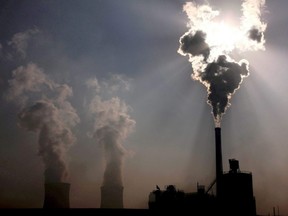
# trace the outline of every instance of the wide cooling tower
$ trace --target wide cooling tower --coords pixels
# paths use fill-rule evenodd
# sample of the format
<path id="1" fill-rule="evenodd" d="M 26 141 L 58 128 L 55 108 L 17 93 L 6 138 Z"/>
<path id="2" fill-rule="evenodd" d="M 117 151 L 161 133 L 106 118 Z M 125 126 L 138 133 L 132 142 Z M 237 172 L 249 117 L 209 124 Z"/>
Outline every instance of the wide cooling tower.
<path id="1" fill-rule="evenodd" d="M 101 208 L 123 208 L 123 186 L 113 185 L 111 186 L 102 186 L 101 189 Z"/>
<path id="2" fill-rule="evenodd" d="M 69 208 L 70 206 L 69 198 L 70 184 L 68 183 L 45 183 L 45 195 L 43 208 Z"/>

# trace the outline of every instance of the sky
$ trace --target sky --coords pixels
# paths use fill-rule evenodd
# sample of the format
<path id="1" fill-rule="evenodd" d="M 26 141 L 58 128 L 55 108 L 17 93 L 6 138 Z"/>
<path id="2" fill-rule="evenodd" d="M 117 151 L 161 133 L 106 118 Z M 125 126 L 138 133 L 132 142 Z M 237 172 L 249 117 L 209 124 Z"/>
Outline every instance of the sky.
<path id="1" fill-rule="evenodd" d="M 0 207 L 25 208 L 42 208 L 45 182 L 61 181 L 71 183 L 70 206 L 76 208 L 100 208 L 100 186 L 111 184 L 111 179 L 124 186 L 124 208 L 148 208 L 148 195 L 158 185 L 162 189 L 171 184 L 186 192 L 196 191 L 197 182 L 207 186 L 215 179 L 214 119 L 207 101 L 207 91 L 204 85 L 191 77 L 192 69 L 189 57 L 179 54 L 180 39 L 189 29 L 189 19 L 183 8 L 186 1 L 178 0 L 72 0 L 37 0 L 2 0 L 0 4 L 0 129 Z M 233 58 L 238 62 L 242 59 L 249 61 L 249 74 L 231 98 L 230 105 L 221 117 L 223 169 L 229 171 L 228 159 L 234 158 L 240 161 L 240 170 L 252 172 L 257 213 L 262 214 L 272 213 L 274 207 L 279 207 L 280 213 L 288 215 L 288 195 L 287 154 L 288 150 L 287 139 L 288 119 L 286 112 L 288 108 L 286 76 L 288 44 L 286 40 L 288 34 L 286 9 L 288 5 L 286 0 L 267 0 L 260 17 L 266 24 L 264 49 L 233 51 Z M 219 11 L 221 19 L 239 27 L 242 14 L 240 0 L 192 1 L 198 5 L 207 4 L 214 10 Z M 110 170 L 116 170 L 116 177 L 111 174 Z"/>

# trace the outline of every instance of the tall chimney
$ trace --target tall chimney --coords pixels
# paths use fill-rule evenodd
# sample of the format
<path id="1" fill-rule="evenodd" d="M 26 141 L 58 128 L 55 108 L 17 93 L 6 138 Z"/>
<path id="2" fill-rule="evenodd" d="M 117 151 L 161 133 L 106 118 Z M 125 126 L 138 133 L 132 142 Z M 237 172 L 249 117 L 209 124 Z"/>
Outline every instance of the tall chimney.
<path id="1" fill-rule="evenodd" d="M 215 141 L 216 159 L 216 193 L 217 197 L 221 196 L 222 186 L 222 178 L 223 172 L 222 157 L 221 140 L 221 129 L 220 127 L 216 127 L 215 130 Z"/>
<path id="2" fill-rule="evenodd" d="M 119 185 L 106 185 L 101 187 L 101 203 L 100 207 L 103 208 L 123 208 L 123 186 Z"/>
<path id="3" fill-rule="evenodd" d="M 70 184 L 68 183 L 56 182 L 58 183 L 45 183 L 45 196 L 43 208 L 69 208 L 70 206 L 69 198 Z"/>

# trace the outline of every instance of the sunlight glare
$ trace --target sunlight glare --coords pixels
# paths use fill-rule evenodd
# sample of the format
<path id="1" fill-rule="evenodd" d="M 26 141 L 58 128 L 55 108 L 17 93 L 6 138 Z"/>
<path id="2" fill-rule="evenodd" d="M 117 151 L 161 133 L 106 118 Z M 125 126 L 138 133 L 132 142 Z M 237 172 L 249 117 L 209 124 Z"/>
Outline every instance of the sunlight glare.
<path id="1" fill-rule="evenodd" d="M 239 29 L 233 26 L 226 24 L 223 20 L 222 22 L 216 23 L 217 22 L 212 22 L 205 26 L 204 32 L 206 32 L 207 36 L 206 41 L 209 46 L 209 47 L 214 48 L 210 50 L 212 51 L 211 56 L 218 56 L 222 54 L 227 54 L 231 52 L 236 46 L 239 42 L 241 38 L 241 33 Z"/>

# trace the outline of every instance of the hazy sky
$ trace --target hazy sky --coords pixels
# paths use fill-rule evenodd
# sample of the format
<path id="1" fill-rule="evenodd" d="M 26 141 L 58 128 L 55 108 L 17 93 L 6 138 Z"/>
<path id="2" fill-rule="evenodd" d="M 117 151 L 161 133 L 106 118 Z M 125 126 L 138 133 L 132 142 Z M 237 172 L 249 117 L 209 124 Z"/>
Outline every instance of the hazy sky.
<path id="1" fill-rule="evenodd" d="M 197 182 L 207 186 L 215 179 L 214 132 L 214 122 L 210 107 L 207 103 L 207 92 L 202 84 L 191 79 L 192 68 L 187 56 L 182 56 L 178 53 L 179 39 L 187 30 L 188 17 L 182 8 L 186 1 L 178 0 L 24 0 L 1 0 L 0 5 L 0 120 L 0 207 L 42 207 L 44 191 L 44 170 L 51 165 L 38 144 L 39 126 L 50 124 L 52 129 L 44 127 L 54 136 L 52 128 L 57 128 L 59 155 L 59 162 L 63 168 L 58 177 L 62 178 L 66 166 L 68 174 L 64 180 L 71 183 L 70 199 L 71 207 L 100 208 L 100 188 L 103 182 L 107 149 L 97 138 L 99 128 L 112 124 L 121 131 L 116 150 L 120 152 L 119 160 L 124 190 L 124 207 L 129 208 L 148 208 L 148 194 L 158 185 L 163 189 L 170 183 L 187 192 L 195 192 Z M 243 82 L 230 101 L 231 105 L 222 119 L 222 149 L 224 170 L 228 171 L 228 159 L 233 158 L 240 160 L 240 170 L 252 172 L 257 213 L 262 214 L 272 213 L 273 206 L 279 206 L 280 212 L 288 214 L 288 176 L 287 171 L 288 155 L 287 133 L 288 129 L 287 71 L 288 0 L 267 0 L 262 17 L 267 24 L 265 35 L 265 50 L 232 53 L 237 61 L 246 58 L 249 62 L 250 75 Z M 212 8 L 220 11 L 222 19 L 237 26 L 242 13 L 240 0 L 218 0 L 209 2 Z M 34 109 L 47 115 L 53 113 L 53 120 L 30 115 Z M 23 124 L 23 118 L 34 124 Z M 198 5 L 210 1 L 195 1 Z"/>

